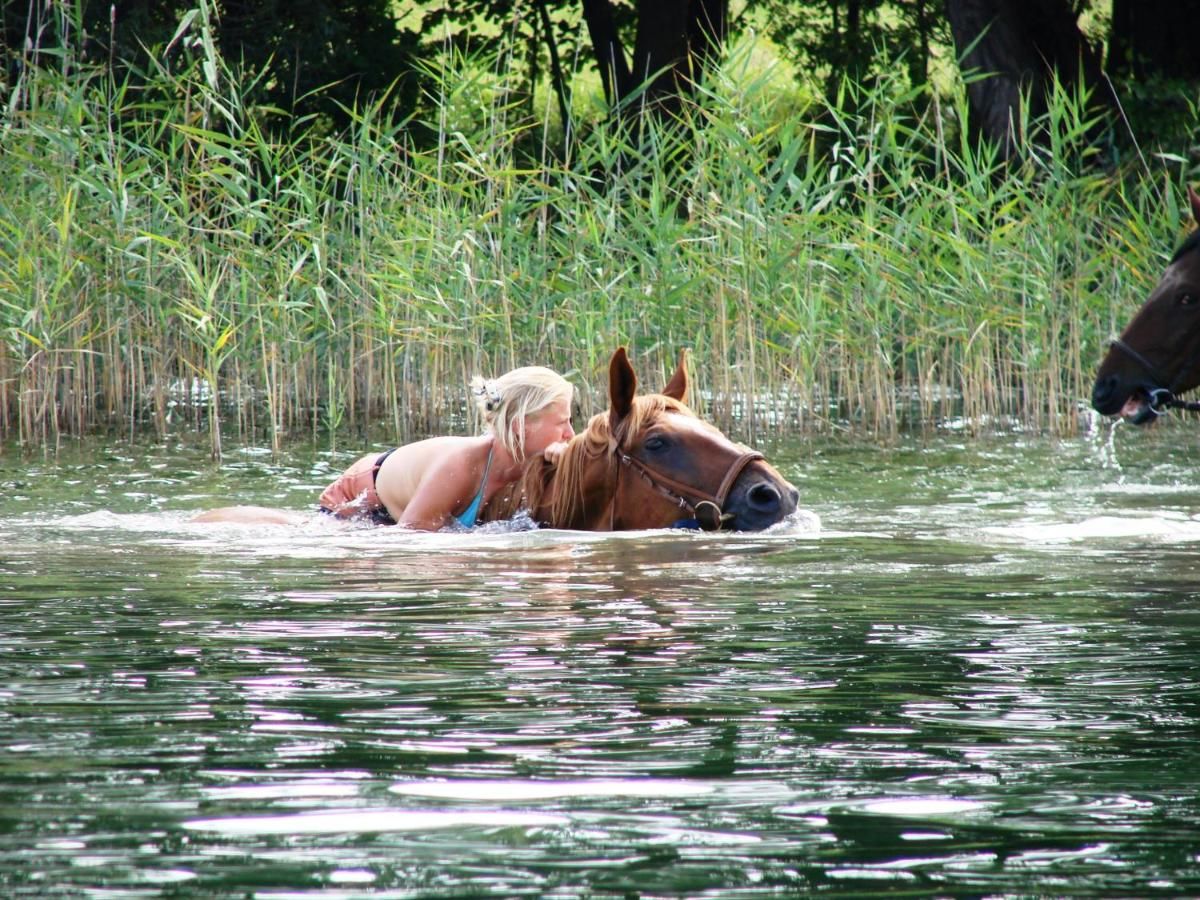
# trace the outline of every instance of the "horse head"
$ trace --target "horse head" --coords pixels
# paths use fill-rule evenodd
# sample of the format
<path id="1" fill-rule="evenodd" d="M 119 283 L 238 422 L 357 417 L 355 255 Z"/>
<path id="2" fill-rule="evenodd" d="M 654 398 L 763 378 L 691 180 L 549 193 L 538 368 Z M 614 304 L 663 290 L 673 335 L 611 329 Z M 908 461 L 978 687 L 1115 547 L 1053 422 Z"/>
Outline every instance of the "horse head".
<path id="1" fill-rule="evenodd" d="M 795 512 L 799 493 L 760 454 L 734 442 L 709 423 L 702 421 L 686 404 L 688 384 L 684 357 L 662 393 L 637 395 L 637 379 L 624 347 L 613 353 L 609 369 L 609 410 L 593 417 L 586 428 L 573 438 L 556 466 L 537 458 L 528 463 L 524 477 L 506 496 L 498 495 L 484 512 L 488 520 L 508 518 L 520 508 L 528 509 L 537 522 L 551 527 L 598 531 L 666 528 L 677 524 L 705 529 L 762 530 Z"/>
<path id="2" fill-rule="evenodd" d="M 1164 406 L 1176 403 L 1179 395 L 1200 385 L 1200 230 L 1195 230 L 1176 251 L 1158 284 L 1118 338 L 1113 341 L 1098 370 L 1092 394 L 1092 406 L 1104 415 L 1119 415 L 1131 423 L 1142 425 L 1154 419 Z M 1200 196 L 1189 186 L 1188 193 L 1193 220 L 1200 225 Z"/>

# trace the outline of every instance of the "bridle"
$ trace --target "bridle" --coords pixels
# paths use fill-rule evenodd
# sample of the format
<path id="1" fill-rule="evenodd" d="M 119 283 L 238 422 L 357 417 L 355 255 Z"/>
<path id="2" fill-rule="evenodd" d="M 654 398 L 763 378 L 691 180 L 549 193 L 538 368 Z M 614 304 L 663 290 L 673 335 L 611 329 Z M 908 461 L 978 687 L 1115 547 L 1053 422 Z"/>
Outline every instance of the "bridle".
<path id="1" fill-rule="evenodd" d="M 718 531 L 736 514 L 724 512 L 724 505 L 735 482 L 749 464 L 765 458 L 761 453 L 751 450 L 744 451 L 733 461 L 725 475 L 717 492 L 713 494 L 680 481 L 635 458 L 616 445 L 614 450 L 617 463 L 612 506 L 610 510 L 610 530 L 613 523 L 622 467 L 635 471 L 651 488 L 676 503 L 691 516 L 674 522 L 672 528 L 698 528 L 705 531 Z M 689 497 L 699 498 L 695 503 Z"/>
<path id="2" fill-rule="evenodd" d="M 1155 415 L 1160 415 L 1164 409 L 1179 409 L 1187 411 L 1200 411 L 1200 401 L 1186 401 L 1178 398 L 1170 387 L 1155 387 L 1147 391 L 1150 409 Z M 1162 378 L 1156 367 L 1139 352 L 1119 338 L 1114 338 L 1109 342 L 1109 346 L 1119 350 L 1140 366 L 1153 384 L 1157 385 L 1174 383 L 1166 379 Z"/>

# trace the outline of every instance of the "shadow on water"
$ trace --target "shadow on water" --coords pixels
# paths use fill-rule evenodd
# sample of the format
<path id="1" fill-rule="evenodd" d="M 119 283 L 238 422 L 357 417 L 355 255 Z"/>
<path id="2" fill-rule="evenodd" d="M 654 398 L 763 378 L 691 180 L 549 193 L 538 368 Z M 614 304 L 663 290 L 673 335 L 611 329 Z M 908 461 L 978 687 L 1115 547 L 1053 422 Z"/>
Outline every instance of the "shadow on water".
<path id="1" fill-rule="evenodd" d="M 0 781 L 0 894 L 7 896 L 555 896 L 969 895 L 1197 894 L 1196 663 L 1200 650 L 1198 453 L 1179 440 L 1131 433 L 1052 443 L 1025 439 L 966 444 L 945 438 L 887 448 L 832 443 L 783 445 L 771 451 L 819 518 L 761 535 L 654 533 L 612 536 L 521 530 L 423 535 L 313 521 L 288 527 L 196 526 L 188 512 L 236 499 L 301 509 L 341 460 L 314 455 L 281 462 L 254 454 L 217 473 L 199 461 L 143 448 L 25 467 L 5 459 L 0 542 Z"/>

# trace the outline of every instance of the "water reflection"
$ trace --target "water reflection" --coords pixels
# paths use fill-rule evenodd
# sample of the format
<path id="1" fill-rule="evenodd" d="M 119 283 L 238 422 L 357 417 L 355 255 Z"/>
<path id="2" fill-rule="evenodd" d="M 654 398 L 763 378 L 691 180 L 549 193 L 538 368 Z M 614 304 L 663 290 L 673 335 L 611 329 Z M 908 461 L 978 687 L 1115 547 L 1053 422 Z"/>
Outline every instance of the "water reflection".
<path id="1" fill-rule="evenodd" d="M 568 821 L 565 817 L 509 810 L 489 812 L 447 811 L 418 811 L 399 809 L 342 810 L 329 809 L 318 812 L 271 816 L 249 816 L 193 820 L 183 823 L 186 828 L 228 835 L 253 835 L 360 834 L 373 832 L 418 831 L 472 827 L 512 829 L 565 825 Z"/>
<path id="2" fill-rule="evenodd" d="M 34 467 L 0 519 L 0 640 L 1 892 L 13 896 L 93 895 L 522 896 L 845 894 L 901 889 L 934 895 L 1200 893 L 1194 842 L 1200 807 L 1193 781 L 1200 640 L 1190 451 L 1151 443 L 1122 446 L 1119 470 L 1099 464 L 1094 443 L 915 444 L 896 448 L 801 445 L 775 453 L 824 526 L 758 535 L 584 535 L 523 531 L 415 536 L 324 522 L 272 530 L 193 525 L 184 508 L 238 491 L 248 501 L 301 506 L 317 464 L 250 457 L 236 475 L 163 460 L 134 453 L 100 461 L 102 495 L 61 497 L 62 472 Z"/>

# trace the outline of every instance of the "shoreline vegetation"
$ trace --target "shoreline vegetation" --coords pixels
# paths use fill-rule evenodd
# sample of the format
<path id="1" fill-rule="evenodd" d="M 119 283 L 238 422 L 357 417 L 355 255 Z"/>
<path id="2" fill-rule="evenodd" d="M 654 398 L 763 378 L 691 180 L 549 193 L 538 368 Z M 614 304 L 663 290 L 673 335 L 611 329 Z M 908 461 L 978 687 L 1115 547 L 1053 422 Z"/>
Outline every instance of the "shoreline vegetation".
<path id="1" fill-rule="evenodd" d="M 101 432 L 171 432 L 181 416 L 210 437 L 214 457 L 225 439 L 281 446 L 291 434 L 324 438 L 381 428 L 396 438 L 463 424 L 468 378 L 533 363 L 555 367 L 578 385 L 584 417 L 604 407 L 604 365 L 615 346 L 629 345 L 642 373 L 671 372 L 682 348 L 690 348 L 698 411 L 735 434 L 857 432 L 882 437 L 953 422 L 973 433 L 1017 428 L 1058 435 L 1076 431 L 1103 348 L 1142 300 L 1185 231 L 1183 160 L 1163 154 L 1103 165 L 1080 150 L 1091 127 L 1079 98 L 1062 96 L 1024 132 L 1042 136 L 1016 165 L 1005 165 L 962 135 L 963 91 L 940 98 L 887 83 L 846 86 L 842 102 L 795 107 L 733 57 L 673 125 L 649 119 L 634 144 L 629 131 L 598 123 L 575 137 L 567 154 L 550 152 L 553 111 L 538 122 L 498 75 L 481 88 L 467 71 L 429 73 L 438 141 L 423 150 L 382 101 L 354 110 L 351 129 L 336 135 L 300 124 L 281 134 L 268 113 L 245 103 L 247 80 L 200 41 L 170 63 L 148 54 L 154 72 L 137 90 L 96 70 L 27 68 L 7 87 L 0 119 L 0 443 L 53 448 L 63 437 Z"/>

